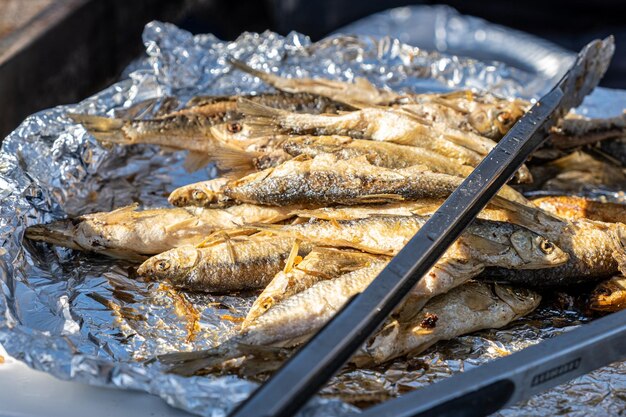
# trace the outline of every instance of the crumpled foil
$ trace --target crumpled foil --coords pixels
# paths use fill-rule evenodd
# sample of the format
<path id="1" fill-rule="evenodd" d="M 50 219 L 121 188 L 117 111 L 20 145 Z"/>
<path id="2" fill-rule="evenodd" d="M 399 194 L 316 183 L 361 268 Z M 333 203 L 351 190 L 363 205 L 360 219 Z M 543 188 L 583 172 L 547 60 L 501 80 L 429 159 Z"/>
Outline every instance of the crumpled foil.
<path id="1" fill-rule="evenodd" d="M 229 55 L 246 61 L 258 68 L 292 76 L 319 76 L 347 80 L 363 75 L 376 84 L 396 90 L 441 91 L 456 88 L 488 89 L 506 96 L 527 96 L 532 74 L 503 65 L 426 52 L 393 39 L 338 35 L 316 43 L 295 32 L 285 37 L 269 32 L 261 34 L 244 33 L 235 42 L 224 42 L 210 35 L 194 36 L 169 24 L 154 22 L 145 26 L 144 39 L 148 56 L 132 64 L 123 80 L 79 104 L 57 107 L 31 116 L 4 140 L 0 154 L 0 342 L 9 354 L 33 367 L 58 377 L 96 385 L 140 390 L 160 396 L 171 405 L 205 416 L 223 416 L 254 389 L 256 384 L 231 375 L 185 378 L 165 373 L 159 363 L 146 361 L 159 353 L 212 347 L 232 334 L 236 317 L 243 317 L 255 295 L 217 296 L 178 292 L 154 282 L 143 281 L 134 276 L 132 264 L 23 240 L 25 226 L 90 212 L 109 210 L 136 202 L 145 207 L 167 206 L 166 194 L 178 186 L 210 177 L 215 171 L 210 167 L 190 176 L 182 168 L 183 153 L 167 153 L 151 146 L 103 147 L 80 126 L 72 123 L 66 114 L 70 112 L 115 116 L 151 116 L 168 96 L 175 96 L 181 104 L 194 95 L 262 92 L 269 88 L 253 77 L 231 69 L 224 59 Z M 503 330 L 486 331 L 443 343 L 414 359 L 396 362 L 381 369 L 349 371 L 338 376 L 300 414 L 304 416 L 346 415 L 358 411 L 353 405 L 386 399 L 572 329 L 587 319 L 574 311 L 545 308 Z M 625 407 L 626 365 L 616 363 L 532 399 L 529 403 L 502 411 L 502 416 L 609 414 Z M 613 101 L 621 110 L 626 101 Z"/>

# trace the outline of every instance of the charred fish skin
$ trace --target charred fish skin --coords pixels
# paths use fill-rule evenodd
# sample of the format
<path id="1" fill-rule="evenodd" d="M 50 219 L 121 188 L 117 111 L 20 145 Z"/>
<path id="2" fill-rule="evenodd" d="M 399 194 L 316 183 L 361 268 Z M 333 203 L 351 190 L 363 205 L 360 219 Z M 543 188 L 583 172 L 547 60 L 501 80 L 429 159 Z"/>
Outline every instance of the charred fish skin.
<path id="1" fill-rule="evenodd" d="M 283 239 L 272 236 L 247 236 L 224 239 L 205 247 L 185 246 L 173 249 L 155 256 L 147 260 L 138 268 L 137 274 L 159 280 L 166 280 L 175 287 L 187 289 L 193 291 L 222 293 L 232 291 L 241 291 L 262 288 L 281 270 L 295 243 L 294 239 Z M 304 255 L 312 248 L 304 243 L 299 248 L 299 254 Z"/>
<path id="2" fill-rule="evenodd" d="M 563 264 L 567 261 L 568 257 L 559 247 L 546 238 L 523 227 L 507 223 L 476 219 L 461 237 L 447 252 L 447 256 L 457 259 L 473 259 L 490 266 L 497 265 L 507 268 L 548 268 Z M 260 229 L 322 245 L 350 247 L 372 253 L 387 255 L 393 255 L 399 252 L 429 218 L 428 216 L 372 216 L 360 219 L 331 221 L 313 220 L 306 223 L 289 225 L 255 225 Z"/>
<path id="3" fill-rule="evenodd" d="M 383 257 L 350 250 L 330 248 L 314 248 L 305 258 L 291 269 L 279 272 L 272 280 L 254 302 L 242 324 L 244 329 L 273 306 L 288 298 L 309 288 L 318 282 L 335 278 L 347 272 L 365 267 L 373 262 L 385 260 Z"/>
<path id="4" fill-rule="evenodd" d="M 402 324 L 394 320 L 385 326 L 351 359 L 352 363 L 360 367 L 381 364 L 398 357 L 419 354 L 440 340 L 448 340 L 461 335 L 484 329 L 502 327 L 534 310 L 539 304 L 541 298 L 539 294 L 530 290 L 494 284 L 471 282 L 454 289 L 429 301 L 410 323 Z"/>
<path id="5" fill-rule="evenodd" d="M 539 287 L 546 286 L 571 285 L 578 283 L 594 281 L 613 276 L 624 269 L 626 253 L 624 247 L 626 232 L 626 226 L 619 223 L 605 223 L 582 220 L 574 221 L 563 227 L 546 228 L 545 235 L 550 238 L 569 255 L 569 260 L 564 264 L 545 270 L 518 270 L 514 271 L 500 268 L 487 268 L 481 277 L 487 280 Z"/>
<path id="6" fill-rule="evenodd" d="M 626 308 L 626 279 L 622 274 L 611 278 L 598 284 L 594 289 L 589 297 L 588 307 L 592 310 L 600 312 L 614 312 L 622 310 Z"/>

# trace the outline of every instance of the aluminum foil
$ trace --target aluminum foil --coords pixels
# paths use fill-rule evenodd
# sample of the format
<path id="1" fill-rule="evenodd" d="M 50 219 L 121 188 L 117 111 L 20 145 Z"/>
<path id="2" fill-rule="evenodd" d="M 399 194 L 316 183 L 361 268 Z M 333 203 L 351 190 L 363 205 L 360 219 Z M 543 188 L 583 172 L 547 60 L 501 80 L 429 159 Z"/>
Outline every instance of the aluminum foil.
<path id="1" fill-rule="evenodd" d="M 363 75 L 376 84 L 396 90 L 428 91 L 467 88 L 488 89 L 506 96 L 528 96 L 527 85 L 537 85 L 531 73 L 501 64 L 426 52 L 393 39 L 338 35 L 316 43 L 295 32 L 285 37 L 272 33 L 244 34 L 234 42 L 224 42 L 210 35 L 194 36 L 169 24 L 154 22 L 147 25 L 144 34 L 147 56 L 132 65 L 121 82 L 78 104 L 53 108 L 28 117 L 4 142 L 0 154 L 0 274 L 0 342 L 10 355 L 54 376 L 103 386 L 141 390 L 160 396 L 171 405 L 205 416 L 223 416 L 257 385 L 234 376 L 179 377 L 165 373 L 158 363 L 145 361 L 160 353 L 213 347 L 233 333 L 234 319 L 244 315 L 255 295 L 223 296 L 188 294 L 134 277 L 132 264 L 22 240 L 25 226 L 84 213 L 106 210 L 136 202 L 145 207 L 165 206 L 167 192 L 178 186 L 213 176 L 212 167 L 191 175 L 184 173 L 181 153 L 166 153 L 149 146 L 102 148 L 81 126 L 73 124 L 65 115 L 70 112 L 115 116 L 150 116 L 173 95 L 181 104 L 194 95 L 250 93 L 268 89 L 255 78 L 231 69 L 224 60 L 227 54 L 246 61 L 256 67 L 290 76 L 319 76 L 347 80 Z M 445 343 L 410 361 L 398 361 L 382 369 L 349 371 L 336 377 L 301 413 L 306 416 L 346 415 L 359 410 L 352 405 L 379 401 L 474 366 L 572 328 L 587 319 L 574 311 L 545 308 L 507 329 L 476 334 Z M 567 416 L 612 414 L 616 407 L 624 408 L 625 365 L 617 363 L 531 400 L 529 404 L 502 411 L 505 416 L 540 415 L 557 412 Z M 622 109 L 626 102 L 613 102 Z"/>

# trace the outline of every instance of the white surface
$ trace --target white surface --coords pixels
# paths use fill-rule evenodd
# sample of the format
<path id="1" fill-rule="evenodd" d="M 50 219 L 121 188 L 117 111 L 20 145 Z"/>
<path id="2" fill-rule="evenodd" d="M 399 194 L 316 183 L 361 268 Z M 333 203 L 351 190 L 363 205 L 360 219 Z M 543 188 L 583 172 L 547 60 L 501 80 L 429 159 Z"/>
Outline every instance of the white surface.
<path id="1" fill-rule="evenodd" d="M 5 363 L 0 364 L 0 417 L 119 417 L 123 416 L 144 417 L 191 417 L 191 414 L 172 408 L 159 398 L 145 393 L 95 387 L 84 384 L 59 380 L 45 373 L 33 370 L 22 363 L 8 357 L 0 345 L 0 354 L 4 357 Z"/>

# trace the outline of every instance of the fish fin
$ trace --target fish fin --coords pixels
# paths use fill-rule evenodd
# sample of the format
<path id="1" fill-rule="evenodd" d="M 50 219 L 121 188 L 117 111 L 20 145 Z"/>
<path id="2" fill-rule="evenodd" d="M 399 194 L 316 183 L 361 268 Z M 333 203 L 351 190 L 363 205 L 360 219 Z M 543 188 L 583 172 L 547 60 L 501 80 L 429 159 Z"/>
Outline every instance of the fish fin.
<path id="1" fill-rule="evenodd" d="M 127 122 L 122 119 L 111 118 L 91 115 L 69 113 L 66 115 L 76 123 L 80 124 L 93 136 L 100 142 L 109 142 L 123 144 L 129 144 L 133 143 L 133 139 L 126 135 L 123 129 Z"/>
<path id="2" fill-rule="evenodd" d="M 132 217 L 132 213 L 136 211 L 139 206 L 138 202 L 116 209 L 106 214 L 105 221 L 109 224 L 114 224 L 122 222 L 127 221 L 129 217 Z"/>
<path id="3" fill-rule="evenodd" d="M 565 226 L 568 222 L 538 207 L 531 206 L 496 195 L 490 202 L 496 207 L 510 211 L 517 217 L 521 224 L 521 225 L 532 229 L 534 225 L 543 227 L 546 225 L 546 221 L 556 223 Z"/>
<path id="4" fill-rule="evenodd" d="M 192 217 L 187 219 L 171 224 L 165 226 L 165 231 L 168 233 L 173 233 L 184 229 L 188 229 L 197 226 L 199 219 L 195 217 Z"/>
<path id="5" fill-rule="evenodd" d="M 254 121 L 254 119 L 275 119 L 289 113 L 283 110 L 274 108 L 243 98 L 239 98 L 237 101 L 237 107 L 239 111 L 249 117 L 252 117 Z"/>
<path id="6" fill-rule="evenodd" d="M 256 161 L 262 154 L 258 152 L 253 152 L 245 151 L 235 146 L 224 144 L 213 144 L 211 148 L 211 160 L 215 162 L 218 169 L 222 171 L 226 171 L 227 176 L 240 178 L 256 170 Z"/>
<path id="7" fill-rule="evenodd" d="M 471 236 L 471 243 L 468 242 L 468 245 L 471 245 L 472 249 L 480 251 L 487 255 L 492 254 L 500 254 L 506 251 L 509 247 L 509 246 L 490 240 L 480 236 L 468 233 L 468 236 Z"/>
<path id="8" fill-rule="evenodd" d="M 301 241 L 299 239 L 295 239 L 294 243 L 288 257 L 285 262 L 285 266 L 283 270 L 284 273 L 289 273 L 293 268 L 296 263 L 296 259 L 298 256 Z"/>
<path id="9" fill-rule="evenodd" d="M 360 196 L 356 199 L 366 202 L 370 203 L 381 202 L 388 202 L 389 200 L 398 201 L 404 201 L 404 197 L 396 194 L 373 194 L 369 195 Z"/>
<path id="10" fill-rule="evenodd" d="M 204 152 L 198 152 L 190 151 L 187 156 L 183 164 L 184 169 L 189 173 L 192 173 L 202 168 L 211 162 L 212 156 Z"/>

